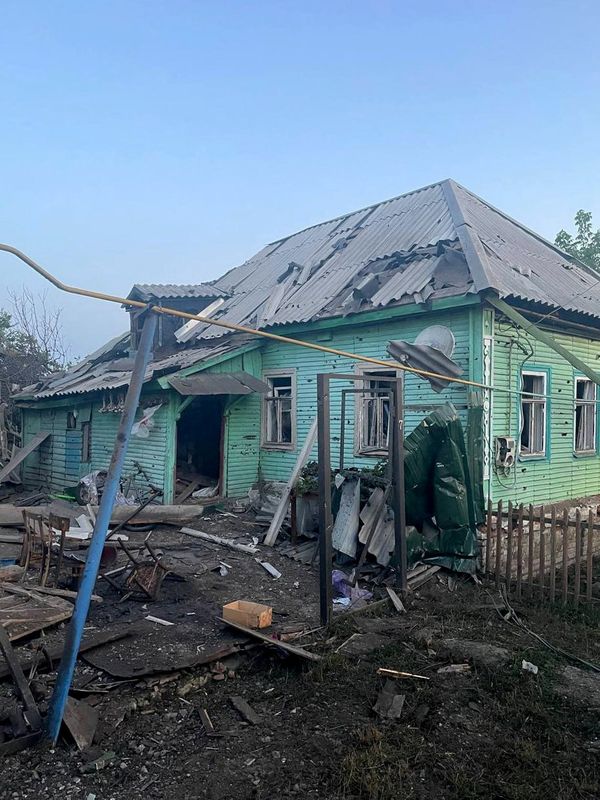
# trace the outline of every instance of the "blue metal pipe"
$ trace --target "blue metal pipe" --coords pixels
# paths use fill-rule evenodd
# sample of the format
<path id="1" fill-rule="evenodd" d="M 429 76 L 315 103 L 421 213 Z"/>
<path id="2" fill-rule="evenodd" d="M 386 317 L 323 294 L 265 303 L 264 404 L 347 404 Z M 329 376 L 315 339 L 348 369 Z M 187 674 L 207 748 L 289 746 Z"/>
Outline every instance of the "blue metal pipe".
<path id="1" fill-rule="evenodd" d="M 146 316 L 121 419 L 86 561 L 67 634 L 55 687 L 51 698 L 45 734 L 54 744 L 57 740 L 73 677 L 77 657 L 99 568 L 100 562 L 119 485 L 127 448 L 139 401 L 146 370 L 151 355 L 158 315 L 149 311 Z"/>

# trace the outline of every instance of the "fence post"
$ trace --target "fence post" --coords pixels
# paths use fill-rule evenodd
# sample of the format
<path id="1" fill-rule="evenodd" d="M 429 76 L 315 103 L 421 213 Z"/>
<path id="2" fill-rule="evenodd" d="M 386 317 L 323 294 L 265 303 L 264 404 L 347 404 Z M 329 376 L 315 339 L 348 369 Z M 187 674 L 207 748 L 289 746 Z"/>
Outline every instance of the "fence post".
<path id="1" fill-rule="evenodd" d="M 590 508 L 588 518 L 587 541 L 587 549 L 586 554 L 587 558 L 586 583 L 586 601 L 591 605 L 592 599 L 593 565 L 593 547 L 594 525 L 594 515 L 592 510 Z"/>
<path id="2" fill-rule="evenodd" d="M 567 507 L 563 511 L 563 542 L 562 565 L 563 574 L 562 575 L 562 601 L 563 605 L 566 605 L 568 598 L 568 539 L 569 517 L 569 513 Z"/>
<path id="3" fill-rule="evenodd" d="M 551 511 L 551 521 L 550 544 L 551 548 L 550 561 L 551 565 L 550 574 L 550 590 L 549 588 L 551 602 L 555 602 L 556 584 L 556 508 L 553 504 Z"/>
<path id="4" fill-rule="evenodd" d="M 517 537 L 517 585 L 516 589 L 517 595 L 517 599 L 521 600 L 522 594 L 522 574 L 523 570 L 522 557 L 523 522 L 523 505 L 522 502 L 519 506 L 518 516 Z"/>
<path id="5" fill-rule="evenodd" d="M 486 545 L 485 573 L 489 576 L 491 569 L 491 552 L 492 530 L 492 502 L 491 498 L 488 498 L 487 511 Z"/>
<path id="6" fill-rule="evenodd" d="M 540 602 L 543 603 L 545 595 L 545 508 L 543 505 L 540 510 L 540 536 L 539 559 L 539 588 Z"/>
<path id="7" fill-rule="evenodd" d="M 499 588 L 500 584 L 501 562 L 502 525 L 502 500 L 499 500 L 498 503 L 496 521 L 496 542 L 495 565 L 495 576 L 496 588 Z"/>
<path id="8" fill-rule="evenodd" d="M 513 529 L 513 506 L 512 501 L 509 501 L 508 506 L 507 534 L 505 581 L 507 592 L 510 592 L 512 576 L 512 565 Z"/>
<path id="9" fill-rule="evenodd" d="M 581 581 L 581 556 L 582 544 L 581 539 L 582 533 L 581 516 L 581 512 L 579 508 L 577 508 L 576 513 L 575 536 L 575 568 L 574 591 L 574 602 L 576 606 L 579 604 Z"/>
<path id="10" fill-rule="evenodd" d="M 534 554 L 534 508 L 531 503 L 529 506 L 529 528 L 528 551 L 528 574 L 529 598 L 533 600 L 534 592 L 534 580 L 533 576 Z"/>

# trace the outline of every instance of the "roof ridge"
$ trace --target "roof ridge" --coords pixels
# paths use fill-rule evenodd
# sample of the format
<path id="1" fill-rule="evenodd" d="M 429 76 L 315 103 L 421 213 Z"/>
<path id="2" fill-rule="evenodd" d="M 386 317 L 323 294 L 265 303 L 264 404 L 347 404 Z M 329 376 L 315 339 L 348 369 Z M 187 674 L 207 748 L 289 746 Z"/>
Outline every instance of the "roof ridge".
<path id="1" fill-rule="evenodd" d="M 524 224 L 489 202 L 468 188 L 457 182 L 452 179 L 448 179 L 447 183 L 451 183 L 456 187 L 465 192 L 502 217 L 545 245 L 552 248 L 556 252 L 567 260 L 575 264 L 586 271 L 594 278 L 598 278 L 598 272 L 576 257 L 565 251 L 557 245 Z"/>
<path id="2" fill-rule="evenodd" d="M 292 233 L 286 236 L 281 237 L 265 244 L 266 247 L 279 244 L 293 237 L 310 230 L 331 223 L 340 221 L 348 217 L 364 212 L 371 211 L 377 207 L 394 201 L 432 188 L 436 186 L 442 187 L 449 179 L 443 179 L 417 188 L 369 205 L 356 209 L 326 220 L 307 226 Z"/>

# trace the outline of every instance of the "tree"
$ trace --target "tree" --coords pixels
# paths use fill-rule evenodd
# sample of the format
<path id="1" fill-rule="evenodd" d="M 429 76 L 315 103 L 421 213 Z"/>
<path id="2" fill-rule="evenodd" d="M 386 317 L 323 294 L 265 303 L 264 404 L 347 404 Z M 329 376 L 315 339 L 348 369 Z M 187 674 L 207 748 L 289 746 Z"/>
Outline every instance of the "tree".
<path id="1" fill-rule="evenodd" d="M 577 231 L 575 237 L 563 229 L 556 235 L 555 244 L 594 269 L 600 270 L 600 229 L 593 231 L 592 218 L 592 212 L 579 210 L 575 216 L 575 224 Z"/>
<path id="2" fill-rule="evenodd" d="M 25 287 L 19 292 L 8 291 L 11 309 L 0 309 L 0 401 L 7 402 L 10 396 L 15 390 L 36 382 L 53 372 L 63 369 L 68 365 L 68 352 L 62 333 L 61 310 L 50 307 L 47 301 L 46 293 L 35 294 Z"/>

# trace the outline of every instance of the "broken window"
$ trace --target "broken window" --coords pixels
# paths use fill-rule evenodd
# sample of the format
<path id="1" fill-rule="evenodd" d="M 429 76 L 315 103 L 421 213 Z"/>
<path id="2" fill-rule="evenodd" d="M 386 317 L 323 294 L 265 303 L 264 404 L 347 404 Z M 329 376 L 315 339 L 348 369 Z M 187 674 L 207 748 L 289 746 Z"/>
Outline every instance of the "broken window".
<path id="1" fill-rule="evenodd" d="M 82 422 L 81 427 L 82 437 L 81 462 L 87 462 L 91 461 L 91 421 Z"/>
<path id="2" fill-rule="evenodd" d="M 268 446 L 293 447 L 295 439 L 295 409 L 294 374 L 278 372 L 265 375 L 265 381 L 269 387 L 269 393 L 264 399 L 263 436 L 263 444 Z"/>
<path id="3" fill-rule="evenodd" d="M 596 383 L 586 378 L 575 378 L 574 435 L 575 453 L 596 452 Z"/>
<path id="4" fill-rule="evenodd" d="M 547 378 L 546 373 L 530 372 L 522 372 L 521 419 L 520 452 L 524 456 L 535 455 L 545 455 L 546 451 L 546 386 Z"/>
<path id="5" fill-rule="evenodd" d="M 389 442 L 390 418 L 390 396 L 386 392 L 392 388 L 392 382 L 383 378 L 395 378 L 397 374 L 393 371 L 369 371 L 370 377 L 363 382 L 364 394 L 358 395 L 360 399 L 359 420 L 360 452 L 365 453 L 379 454 L 387 451 Z"/>

